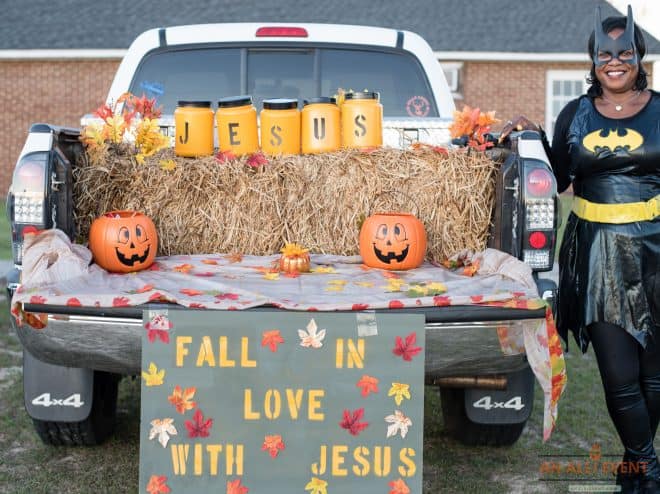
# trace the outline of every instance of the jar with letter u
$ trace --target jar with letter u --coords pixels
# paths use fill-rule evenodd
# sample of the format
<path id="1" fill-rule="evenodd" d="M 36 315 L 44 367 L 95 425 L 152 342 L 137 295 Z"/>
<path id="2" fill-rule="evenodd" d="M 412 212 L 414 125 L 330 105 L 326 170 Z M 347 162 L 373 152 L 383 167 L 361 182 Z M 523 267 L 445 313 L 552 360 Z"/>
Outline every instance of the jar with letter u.
<path id="1" fill-rule="evenodd" d="M 319 97 L 308 100 L 304 100 L 304 105 L 301 114 L 301 130 L 302 154 L 314 154 L 324 152 L 331 152 L 340 149 L 341 143 L 340 111 L 336 103 L 335 98 L 323 97 Z"/>

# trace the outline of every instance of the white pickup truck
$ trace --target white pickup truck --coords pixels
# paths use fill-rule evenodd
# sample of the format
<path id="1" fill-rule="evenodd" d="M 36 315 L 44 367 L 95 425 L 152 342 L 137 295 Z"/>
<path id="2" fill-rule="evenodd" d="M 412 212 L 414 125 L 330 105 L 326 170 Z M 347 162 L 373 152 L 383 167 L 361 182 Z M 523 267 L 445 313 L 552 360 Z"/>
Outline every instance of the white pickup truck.
<path id="1" fill-rule="evenodd" d="M 454 103 L 440 66 L 427 42 L 414 33 L 383 28 L 314 24 L 278 25 L 246 24 L 213 24 L 154 29 L 141 34 L 130 47 L 117 72 L 106 101 L 111 104 L 125 92 L 156 98 L 163 108 L 162 131 L 173 133 L 172 116 L 177 100 L 215 100 L 225 95 L 251 94 L 258 109 L 265 97 L 304 98 L 334 94 L 338 88 L 379 91 L 384 109 L 384 143 L 389 146 L 404 147 L 415 141 L 447 145 Z M 159 305 L 118 308 L 51 306 L 25 303 L 22 310 L 47 314 L 47 327 L 39 332 L 16 328 L 24 349 L 25 406 L 40 436 L 46 443 L 67 445 L 99 443 L 110 433 L 115 419 L 117 385 L 121 376 L 140 373 L 142 310 Z M 415 309 L 426 316 L 426 380 L 440 388 L 444 422 L 450 434 L 469 444 L 507 445 L 516 442 L 531 412 L 534 380 L 524 353 L 504 356 L 497 335 L 497 328 L 511 328 L 544 317 L 545 311 L 478 306 L 450 306 Z M 522 132 L 512 135 L 496 153 L 501 160 L 489 245 L 523 259 L 535 272 L 551 270 L 554 255 L 557 220 L 556 186 L 538 133 Z M 8 275 L 9 296 L 20 286 L 23 232 L 27 229 L 59 228 L 75 239 L 71 171 L 82 148 L 78 130 L 43 124 L 34 124 L 17 162 L 8 199 L 15 268 Z M 537 279 L 540 297 L 551 299 L 556 288 L 552 281 Z M 538 231 L 548 240 L 541 248 L 530 243 L 530 234 Z M 546 186 L 537 187 L 540 174 Z M 505 404 L 494 408 L 483 403 Z"/>

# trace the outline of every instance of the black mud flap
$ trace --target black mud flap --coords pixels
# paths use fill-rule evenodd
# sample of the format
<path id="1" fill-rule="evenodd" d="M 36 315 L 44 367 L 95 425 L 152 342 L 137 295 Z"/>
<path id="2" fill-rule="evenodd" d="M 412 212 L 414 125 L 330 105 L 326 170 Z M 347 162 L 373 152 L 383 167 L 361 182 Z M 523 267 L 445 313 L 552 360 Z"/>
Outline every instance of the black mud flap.
<path id="1" fill-rule="evenodd" d="M 92 408 L 93 394 L 94 371 L 89 369 L 74 368 L 48 364 L 37 359 L 24 349 L 23 353 L 24 385 L 24 395 L 25 405 L 28 415 L 34 419 L 44 421 L 67 422 L 80 422 L 87 419 Z"/>
<path id="2" fill-rule="evenodd" d="M 472 422 L 484 424 L 512 424 L 525 422 L 529 417 L 532 411 L 534 394 L 534 374 L 529 366 L 521 370 L 507 375 L 507 390 L 497 390 L 474 388 L 466 388 L 464 394 L 466 415 Z"/>

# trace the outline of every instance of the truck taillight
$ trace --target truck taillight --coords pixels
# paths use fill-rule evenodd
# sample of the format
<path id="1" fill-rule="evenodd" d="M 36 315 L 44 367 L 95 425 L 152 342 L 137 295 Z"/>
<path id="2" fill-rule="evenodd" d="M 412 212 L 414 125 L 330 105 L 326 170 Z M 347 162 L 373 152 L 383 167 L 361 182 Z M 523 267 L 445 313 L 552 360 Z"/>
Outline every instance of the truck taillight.
<path id="1" fill-rule="evenodd" d="M 531 163 L 524 166 L 524 194 L 525 216 L 522 253 L 524 262 L 536 271 L 552 270 L 555 241 L 556 217 L 556 181 L 548 168 L 539 164 Z"/>
<path id="2" fill-rule="evenodd" d="M 299 27 L 277 26 L 267 26 L 258 28 L 255 35 L 257 37 L 308 37 L 308 33 L 306 29 Z"/>
<path id="3" fill-rule="evenodd" d="M 22 258 L 23 232 L 38 230 L 46 228 L 47 217 L 46 202 L 47 173 L 49 157 L 49 153 L 41 152 L 27 155 L 20 160 L 14 171 L 11 187 L 8 196 L 8 214 L 12 229 L 12 249 L 15 264 L 21 264 Z"/>

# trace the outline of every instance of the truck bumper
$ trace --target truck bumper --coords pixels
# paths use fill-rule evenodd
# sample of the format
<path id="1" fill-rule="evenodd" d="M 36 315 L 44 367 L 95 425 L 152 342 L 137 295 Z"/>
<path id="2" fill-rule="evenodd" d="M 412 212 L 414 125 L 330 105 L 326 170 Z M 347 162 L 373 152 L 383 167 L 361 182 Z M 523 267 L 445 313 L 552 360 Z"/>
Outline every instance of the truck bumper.
<path id="1" fill-rule="evenodd" d="M 44 362 L 71 367 L 78 367 L 128 375 L 140 374 L 141 365 L 141 349 L 143 334 L 142 320 L 134 317 L 118 317 L 49 313 L 46 328 L 37 331 L 29 327 L 15 328 L 21 342 L 30 353 Z M 505 374 L 522 369 L 527 365 L 524 349 L 507 347 L 500 339 L 501 333 L 514 334 L 528 324 L 538 323 L 540 311 L 517 311 L 519 319 L 505 319 L 458 321 L 434 321 L 427 316 L 425 354 L 425 368 L 427 379 L 451 376 L 471 376 Z M 489 311 L 477 311 L 486 314 L 493 314 Z M 442 313 L 447 309 L 462 309 L 444 307 Z M 462 308 L 464 312 L 470 309 Z"/>

